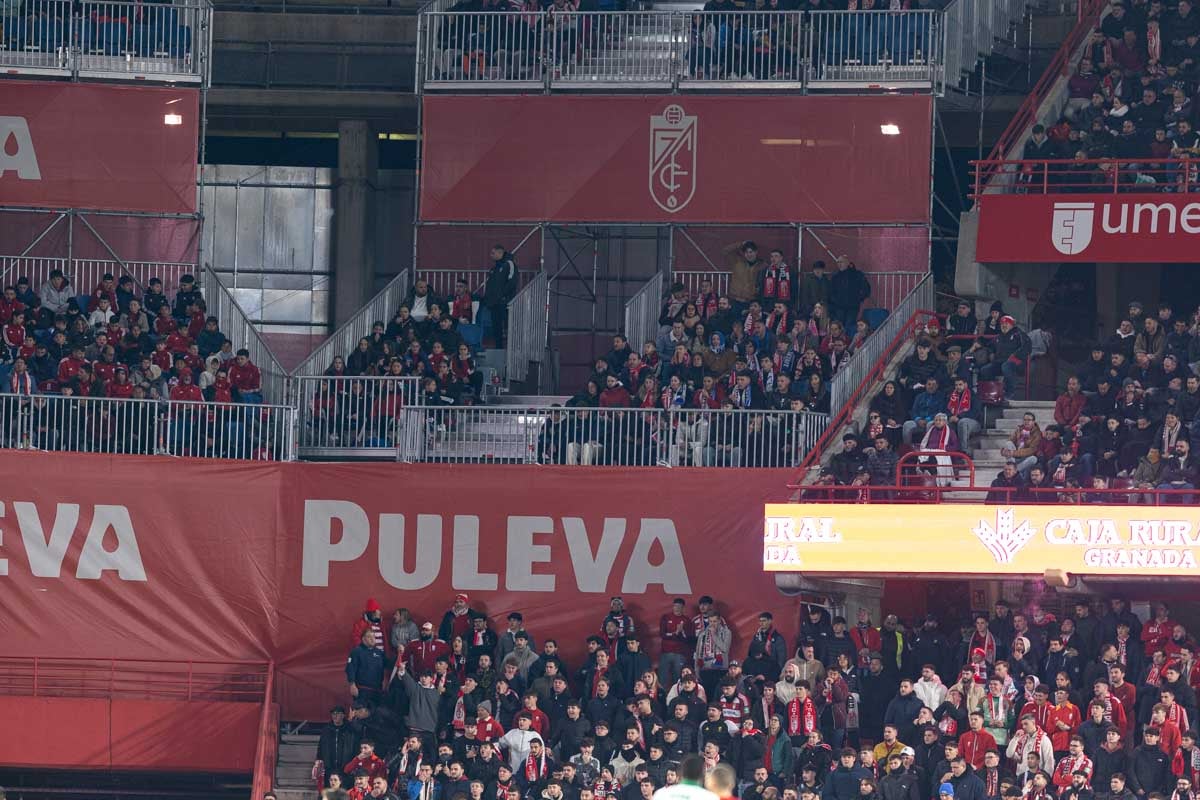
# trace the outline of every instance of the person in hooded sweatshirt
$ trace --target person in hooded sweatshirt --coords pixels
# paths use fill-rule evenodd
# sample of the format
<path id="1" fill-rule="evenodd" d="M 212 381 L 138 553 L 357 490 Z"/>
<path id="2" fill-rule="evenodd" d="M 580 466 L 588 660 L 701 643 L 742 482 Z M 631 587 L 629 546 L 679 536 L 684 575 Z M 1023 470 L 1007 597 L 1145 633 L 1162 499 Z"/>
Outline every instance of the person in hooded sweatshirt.
<path id="1" fill-rule="evenodd" d="M 535 739 L 542 743 L 540 735 L 532 729 L 532 717 L 526 713 L 520 711 L 515 718 L 516 726 L 503 735 L 497 742 L 502 751 L 506 752 L 515 777 L 523 774 L 526 760 L 530 752 L 530 743 Z"/>
<path id="2" fill-rule="evenodd" d="M 381 607 L 374 597 L 366 599 L 362 615 L 353 625 L 351 639 L 351 648 L 358 646 L 362 639 L 363 631 L 370 629 L 375 633 L 375 647 L 383 653 L 386 659 L 392 655 L 389 650 L 382 621 Z"/>

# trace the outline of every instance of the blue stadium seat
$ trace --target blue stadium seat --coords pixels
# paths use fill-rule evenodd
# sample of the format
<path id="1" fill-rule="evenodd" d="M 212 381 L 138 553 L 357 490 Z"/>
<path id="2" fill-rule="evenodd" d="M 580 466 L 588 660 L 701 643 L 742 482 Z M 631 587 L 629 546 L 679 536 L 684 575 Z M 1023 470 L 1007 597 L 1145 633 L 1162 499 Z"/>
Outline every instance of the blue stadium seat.
<path id="1" fill-rule="evenodd" d="M 886 319 L 890 313 L 888 309 L 876 308 L 869 308 L 862 311 L 862 318 L 868 325 L 872 331 L 877 329 Z"/>

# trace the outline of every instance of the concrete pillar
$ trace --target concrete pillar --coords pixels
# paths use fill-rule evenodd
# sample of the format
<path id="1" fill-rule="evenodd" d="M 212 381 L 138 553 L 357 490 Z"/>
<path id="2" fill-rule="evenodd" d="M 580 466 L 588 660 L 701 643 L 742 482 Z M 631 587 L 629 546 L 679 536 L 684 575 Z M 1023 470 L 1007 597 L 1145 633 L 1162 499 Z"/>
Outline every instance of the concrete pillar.
<path id="1" fill-rule="evenodd" d="M 1098 319 L 1099 327 L 1102 334 L 1101 341 L 1111 334 L 1126 311 L 1126 307 L 1123 303 L 1124 299 L 1119 293 L 1118 284 L 1118 265 L 1108 263 L 1096 264 L 1096 292 Z"/>
<path id="2" fill-rule="evenodd" d="M 360 120 L 339 121 L 337 185 L 335 193 L 335 243 L 333 273 L 334 310 L 335 324 L 339 325 L 355 314 L 373 292 L 374 268 L 374 188 L 376 180 L 378 142 L 368 122 Z"/>

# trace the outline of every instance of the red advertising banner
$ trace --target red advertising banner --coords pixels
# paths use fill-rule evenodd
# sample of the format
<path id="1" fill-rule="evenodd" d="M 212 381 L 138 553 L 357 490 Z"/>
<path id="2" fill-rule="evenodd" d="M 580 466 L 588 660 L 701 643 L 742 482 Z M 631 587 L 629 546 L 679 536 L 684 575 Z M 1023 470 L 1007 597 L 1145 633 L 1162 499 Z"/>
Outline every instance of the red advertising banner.
<path id="1" fill-rule="evenodd" d="M 152 212 L 189 213 L 196 211 L 196 181 L 199 116 L 197 89 L 134 87 L 95 84 L 7 81 L 0 82 L 0 205 Z"/>
<path id="2" fill-rule="evenodd" d="M 345 700 L 343 671 L 353 623 L 372 595 L 390 612 L 400 606 L 437 624 L 460 590 L 501 629 L 509 611 L 520 609 L 534 638 L 558 637 L 568 663 L 579 663 L 587 635 L 598 632 L 612 595 L 620 594 L 656 653 L 657 622 L 675 596 L 714 595 L 734 632 L 734 653 L 743 658 L 760 610 L 772 610 L 789 643 L 794 642 L 799 601 L 782 596 L 762 569 L 762 505 L 785 499 L 789 470 L 759 470 L 744 480 L 716 470 L 643 470 L 453 465 L 258 464 L 140 457 L 6 452 L 0 456 L 10 480 L 0 511 L 0 579 L 7 605 L 0 624 L 6 655 L 20 656 L 276 660 L 285 718 L 320 718 L 334 697 Z M 49 477 L 65 474 L 88 476 L 70 483 Z"/>
<path id="3" fill-rule="evenodd" d="M 423 221 L 523 222 L 697 222 L 728 223 L 803 222 L 927 222 L 929 212 L 932 98 L 915 96 L 861 97 L 774 96 L 594 96 L 576 95 L 478 96 L 426 95 L 423 99 L 420 216 Z"/>
<path id="4" fill-rule="evenodd" d="M 1112 194 L 986 195 L 980 199 L 976 260 L 982 262 L 1192 262 L 1197 260 L 1197 248 L 1200 244 L 1200 195 L 1150 194 Z"/>

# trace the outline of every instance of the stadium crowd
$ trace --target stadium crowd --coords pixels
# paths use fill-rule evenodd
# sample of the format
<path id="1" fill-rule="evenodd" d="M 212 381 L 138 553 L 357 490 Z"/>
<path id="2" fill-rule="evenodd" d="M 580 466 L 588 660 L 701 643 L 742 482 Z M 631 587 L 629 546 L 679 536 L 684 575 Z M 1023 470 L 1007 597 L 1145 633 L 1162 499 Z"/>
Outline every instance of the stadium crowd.
<path id="1" fill-rule="evenodd" d="M 1024 148 L 1024 159 L 1068 159 L 1082 163 L 1054 167 L 1046 176 L 1031 164 L 1022 177 L 1031 182 L 1070 185 L 1074 191 L 1112 191 L 1112 187 L 1141 191 L 1186 191 L 1196 183 L 1196 170 L 1168 160 L 1192 158 L 1200 154 L 1195 102 L 1200 69 L 1200 11 L 1192 0 L 1116 0 L 1093 34 L 1069 84 L 1070 99 L 1063 115 L 1052 125 L 1037 125 Z"/>
<path id="2" fill-rule="evenodd" d="M 536 623 L 513 611 L 500 631 L 460 593 L 440 620 L 415 620 L 402 607 L 389 617 L 370 599 L 349 635 L 349 707 L 337 705 L 320 737 L 314 780 L 358 800 L 382 780 L 375 795 L 410 800 L 637 800 L 678 781 L 680 759 L 698 753 L 709 773 L 725 764 L 737 774 L 736 795 L 745 800 L 985 800 L 1020 797 L 1029 800 L 1193 800 L 1200 762 L 1194 730 L 1200 674 L 1196 643 L 1164 603 L 1154 603 L 1149 620 L 1137 617 L 1122 598 L 1076 597 L 1072 612 L 1056 618 L 1034 598 L 1015 608 L 999 600 L 991 613 L 973 612 L 969 620 L 940 620 L 932 614 L 907 625 L 889 613 L 877 628 L 867 609 L 858 608 L 853 623 L 816 605 L 805 607 L 799 637 L 792 648 L 763 612 L 742 653 L 731 651 L 732 633 L 713 597 L 677 598 L 652 627 L 633 620 L 618 596 L 587 642 L 583 663 L 567 663 L 554 638 L 535 644 Z M 646 653 L 648 647 L 660 653 L 656 666 Z"/>
<path id="3" fill-rule="evenodd" d="M 1034 413 L 1026 412 L 1002 450 L 1007 464 L 993 482 L 992 501 L 1053 502 L 1079 496 L 1055 494 L 1054 489 L 1188 490 L 1200 485 L 1200 462 L 1191 450 L 1191 439 L 1200 434 L 1200 309 L 1190 316 L 1176 315 L 1169 303 L 1162 303 L 1149 315 L 1136 300 L 1109 336 L 1093 343 L 1088 360 L 1067 379 L 1065 389 L 1054 401 L 1053 422 L 1041 428 Z M 933 321 L 918 333 L 915 349 L 871 401 L 868 418 L 860 434 L 848 433 L 843 437 L 843 451 L 835 455 L 819 480 L 820 484 L 895 486 L 897 457 L 910 450 L 970 452 L 971 439 L 980 431 L 983 403 L 1002 404 L 1003 392 L 993 376 L 998 362 L 1003 376 L 1015 379 L 1034 351 L 1033 342 L 996 303 L 983 323 L 976 321 L 970 305 L 964 301 L 947 320 L 945 336 Z M 1105 494 L 1106 502 L 1147 501 L 1148 495 L 1137 493 Z M 948 342 L 961 339 L 967 347 Z"/>
<path id="4" fill-rule="evenodd" d="M 80 293 L 63 271 L 55 269 L 36 292 L 25 276 L 5 288 L 0 303 L 0 436 L 5 447 L 151 453 L 161 450 L 162 441 L 155 438 L 156 421 L 165 421 L 179 443 L 203 438 L 202 446 L 175 447 L 175 451 L 246 455 L 262 441 L 254 426 L 221 418 L 217 411 L 199 409 L 197 403 L 262 404 L 262 374 L 245 349 L 236 351 L 208 309 L 193 275 L 182 275 L 173 298 L 165 293 L 162 280 L 155 277 L 141 290 L 130 276 L 105 275 L 88 293 Z M 159 401 L 121 406 L 85 402 L 97 399 Z M 257 457 L 274 458 L 271 442 Z"/>

